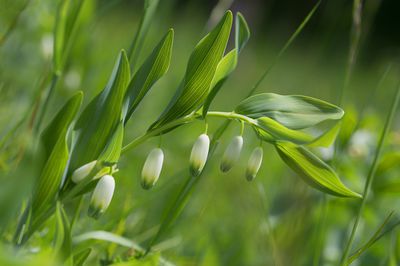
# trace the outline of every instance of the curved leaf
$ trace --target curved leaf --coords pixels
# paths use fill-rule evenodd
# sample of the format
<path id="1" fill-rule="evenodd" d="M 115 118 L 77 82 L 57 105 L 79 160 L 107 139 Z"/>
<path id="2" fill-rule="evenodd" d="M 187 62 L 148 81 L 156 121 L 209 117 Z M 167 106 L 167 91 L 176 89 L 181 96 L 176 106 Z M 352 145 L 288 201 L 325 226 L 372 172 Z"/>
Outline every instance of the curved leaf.
<path id="1" fill-rule="evenodd" d="M 174 34 L 173 29 L 170 29 L 167 33 L 155 48 L 151 54 L 144 63 L 139 69 L 132 79 L 128 86 L 126 94 L 127 107 L 127 112 L 125 122 L 129 119 L 136 108 L 146 94 L 151 88 L 167 71 L 169 67 L 171 58 Z"/>
<path id="2" fill-rule="evenodd" d="M 310 97 L 298 95 L 281 95 L 273 93 L 262 93 L 248 98 L 243 101 L 236 107 L 235 112 L 248 116 L 252 118 L 257 118 L 265 116 L 273 119 L 285 126 L 291 129 L 301 129 L 310 127 L 320 123 L 326 120 L 336 120 L 341 119 L 344 113 L 342 109 L 334 105 L 321 100 Z"/>
<path id="3" fill-rule="evenodd" d="M 114 132 L 117 125 L 121 120 L 122 116 L 122 109 L 124 97 L 128 83 L 130 79 L 130 72 L 129 63 L 125 52 L 121 51 L 116 63 L 114 69 L 107 85 L 100 94 L 95 97 L 84 110 L 76 124 L 75 129 L 77 132 L 77 136 L 71 160 L 71 171 L 85 164 L 97 159 L 106 146 L 110 137 Z"/>
<path id="4" fill-rule="evenodd" d="M 241 51 L 247 43 L 250 37 L 250 30 L 246 21 L 243 15 L 239 12 L 236 14 L 235 27 L 235 46 L 238 51 L 239 54 Z"/>
<path id="5" fill-rule="evenodd" d="M 33 214 L 35 214 L 46 208 L 55 199 L 62 181 L 69 157 L 69 153 L 66 139 L 67 135 L 68 129 L 78 110 L 82 100 L 82 93 L 80 92 L 74 96 L 64 105 L 44 132 L 43 131 L 42 137 L 46 151 L 48 152 L 48 157 L 40 176 L 36 183 L 35 191 L 33 196 L 32 203 Z"/>
<path id="6" fill-rule="evenodd" d="M 198 43 L 191 55 L 188 63 L 184 79 L 181 85 L 165 110 L 159 118 L 150 128 L 151 130 L 171 121 L 186 115 L 199 108 L 204 102 L 209 92 L 211 83 L 215 73 L 218 64 L 222 57 L 226 47 L 229 36 L 232 23 L 232 13 L 228 10 L 224 16 L 216 27 Z"/>
<path id="7" fill-rule="evenodd" d="M 316 138 L 311 135 L 304 132 L 287 128 L 276 121 L 268 117 L 262 117 L 256 120 L 256 130 L 260 137 L 264 140 L 270 142 L 280 141 L 284 140 L 286 141 L 290 141 L 297 144 L 304 144 L 312 142 Z"/>
<path id="8" fill-rule="evenodd" d="M 80 90 L 77 94 L 70 98 L 70 99 L 65 105 L 57 114 L 49 124 L 42 134 L 41 139 L 44 145 L 47 155 L 49 155 L 54 146 L 62 132 L 66 131 L 69 126 L 75 117 L 77 113 L 82 102 L 83 94 Z"/>
<path id="9" fill-rule="evenodd" d="M 213 80 L 211 84 L 211 89 L 209 94 L 204 104 L 202 112 L 204 118 L 205 117 L 211 103 L 227 79 L 231 73 L 235 70 L 237 66 L 238 56 L 241 51 L 244 47 L 250 37 L 250 31 L 246 21 L 239 11 L 236 15 L 235 24 L 235 48 L 233 49 L 222 58 L 218 64 Z"/>
<path id="10" fill-rule="evenodd" d="M 321 191 L 335 196 L 344 197 L 351 197 L 362 198 L 361 195 L 348 189 L 340 180 L 332 168 L 325 163 L 312 153 L 303 147 L 289 142 L 277 142 L 275 146 L 280 156 L 285 163 L 301 176 L 306 183 L 315 188 Z"/>

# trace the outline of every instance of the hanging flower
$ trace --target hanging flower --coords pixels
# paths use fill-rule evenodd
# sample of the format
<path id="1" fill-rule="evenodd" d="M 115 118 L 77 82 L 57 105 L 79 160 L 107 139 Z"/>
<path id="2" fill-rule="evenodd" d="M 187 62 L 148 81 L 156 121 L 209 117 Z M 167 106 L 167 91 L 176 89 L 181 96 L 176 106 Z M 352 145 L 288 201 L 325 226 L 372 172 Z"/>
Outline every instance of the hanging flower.
<path id="1" fill-rule="evenodd" d="M 203 134 L 198 137 L 192 148 L 191 154 L 190 157 L 190 172 L 192 176 L 199 176 L 201 173 L 206 163 L 208 155 L 210 143 L 210 139 L 209 138 L 206 134 Z"/>
<path id="2" fill-rule="evenodd" d="M 141 184 L 144 189 L 149 189 L 153 187 L 157 181 L 160 175 L 162 169 L 164 157 L 164 155 L 163 151 L 159 148 L 154 148 L 149 154 L 147 158 L 143 167 L 142 172 Z"/>
<path id="3" fill-rule="evenodd" d="M 89 206 L 88 215 L 96 219 L 102 215 L 105 212 L 109 205 L 112 199 L 115 187 L 115 183 L 114 178 L 110 175 L 105 175 L 99 180 L 93 192 Z"/>
<path id="4" fill-rule="evenodd" d="M 246 170 L 246 177 L 248 181 L 252 181 L 256 176 L 260 168 L 263 158 L 263 149 L 260 147 L 256 147 L 251 154 L 250 158 L 249 158 Z"/>
<path id="5" fill-rule="evenodd" d="M 220 166 L 220 170 L 223 172 L 228 172 L 239 159 L 241 151 L 243 144 L 243 140 L 242 136 L 235 136 L 231 141 L 224 153 L 222 159 Z"/>

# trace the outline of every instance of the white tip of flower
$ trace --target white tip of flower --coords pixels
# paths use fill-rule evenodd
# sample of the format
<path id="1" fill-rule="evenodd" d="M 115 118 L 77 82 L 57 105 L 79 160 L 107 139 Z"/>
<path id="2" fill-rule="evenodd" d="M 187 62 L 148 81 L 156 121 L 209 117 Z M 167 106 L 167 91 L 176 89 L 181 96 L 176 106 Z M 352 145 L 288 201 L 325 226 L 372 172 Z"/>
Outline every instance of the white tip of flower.
<path id="1" fill-rule="evenodd" d="M 262 163 L 263 157 L 263 149 L 260 147 L 258 147 L 254 149 L 248 161 L 246 172 L 246 177 L 248 181 L 252 181 L 256 176 L 259 170 Z"/>
<path id="2" fill-rule="evenodd" d="M 89 206 L 88 215 L 96 219 L 105 212 L 109 205 L 112 199 L 115 187 L 115 182 L 114 178 L 110 175 L 104 175 L 98 182 L 93 192 Z"/>
<path id="3" fill-rule="evenodd" d="M 78 183 L 86 177 L 88 176 L 95 166 L 97 162 L 96 160 L 95 160 L 80 167 L 74 171 L 71 177 L 71 178 L 74 183 Z"/>
<path id="4" fill-rule="evenodd" d="M 220 170 L 223 172 L 228 172 L 239 159 L 243 144 L 243 140 L 242 136 L 235 136 L 231 141 L 224 153 L 222 159 L 220 166 Z"/>
<path id="5" fill-rule="evenodd" d="M 164 155 L 163 151 L 159 148 L 154 148 L 149 154 L 146 160 L 142 170 L 142 175 L 141 184 L 144 189 L 149 189 L 154 186 L 158 179 L 160 175 L 162 169 L 164 157 Z"/>
<path id="6" fill-rule="evenodd" d="M 209 136 L 205 134 L 201 134 L 198 138 L 194 144 L 191 151 L 190 160 L 190 172 L 192 176 L 199 176 L 202 171 L 204 167 L 207 160 L 209 150 L 210 142 Z"/>

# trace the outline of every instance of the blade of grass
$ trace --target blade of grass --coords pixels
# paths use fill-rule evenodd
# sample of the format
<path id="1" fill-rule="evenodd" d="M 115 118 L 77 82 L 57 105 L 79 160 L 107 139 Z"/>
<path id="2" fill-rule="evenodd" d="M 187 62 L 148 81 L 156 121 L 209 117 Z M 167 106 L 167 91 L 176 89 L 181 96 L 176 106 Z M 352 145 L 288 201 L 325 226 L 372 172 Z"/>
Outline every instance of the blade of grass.
<path id="1" fill-rule="evenodd" d="M 368 242 L 354 252 L 349 258 L 349 263 L 351 263 L 357 259 L 359 257 L 374 244 L 380 239 L 388 233 L 390 232 L 397 227 L 400 223 L 400 220 L 395 223 L 391 225 L 385 230 L 384 229 L 391 219 L 395 211 L 391 211 L 389 215 L 385 218 L 384 222 L 381 224 L 377 230 L 369 240 Z"/>
<path id="2" fill-rule="evenodd" d="M 374 157 L 372 164 L 368 173 L 364 188 L 363 197 L 360 205 L 359 206 L 357 214 L 349 237 L 344 249 L 341 259 L 340 265 L 345 266 L 343 265 L 348 265 L 348 258 L 351 247 L 353 243 L 354 239 L 361 217 L 361 215 L 367 200 L 369 192 L 375 176 L 375 174 L 385 140 L 392 123 L 399 101 L 400 97 L 400 83 L 397 88 L 396 94 L 391 104 L 390 111 L 386 119 L 385 125 L 380 137 L 376 151 Z"/>
<path id="3" fill-rule="evenodd" d="M 338 99 L 338 103 L 340 106 L 343 102 L 345 92 L 349 85 L 353 72 L 357 56 L 359 49 L 360 41 L 362 30 L 361 26 L 362 22 L 362 0 L 354 0 L 353 3 L 352 19 L 353 19 L 352 23 L 352 27 L 350 35 L 350 50 L 349 50 L 347 66 L 345 76 L 344 83 L 339 92 Z"/>

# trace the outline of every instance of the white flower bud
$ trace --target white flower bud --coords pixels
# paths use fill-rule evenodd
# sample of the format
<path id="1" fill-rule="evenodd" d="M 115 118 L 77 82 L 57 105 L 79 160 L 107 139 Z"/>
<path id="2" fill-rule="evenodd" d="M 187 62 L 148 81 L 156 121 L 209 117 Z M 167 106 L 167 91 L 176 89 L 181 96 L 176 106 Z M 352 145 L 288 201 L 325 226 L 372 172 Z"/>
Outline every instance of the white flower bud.
<path id="1" fill-rule="evenodd" d="M 142 175 L 141 184 L 144 189 L 149 189 L 154 186 L 158 179 L 160 175 L 162 169 L 164 157 L 163 151 L 159 148 L 154 148 L 149 154 L 146 160 L 142 170 Z"/>
<path id="2" fill-rule="evenodd" d="M 220 166 L 220 170 L 223 172 L 228 172 L 239 159 L 241 151 L 243 144 L 243 140 L 242 136 L 235 136 L 231 141 L 224 153 L 222 159 Z"/>
<path id="3" fill-rule="evenodd" d="M 190 172 L 192 176 L 199 176 L 202 171 L 204 167 L 207 160 L 209 149 L 210 141 L 209 137 L 205 134 L 203 134 L 198 137 L 192 148 L 191 154 L 190 157 Z"/>
<path id="4" fill-rule="evenodd" d="M 246 172 L 246 177 L 248 181 L 252 181 L 256 176 L 260 168 L 263 158 L 263 149 L 260 147 L 258 147 L 254 149 L 248 161 Z"/>
<path id="5" fill-rule="evenodd" d="M 80 167 L 74 171 L 71 177 L 72 181 L 75 183 L 77 183 L 84 179 L 84 178 L 88 176 L 95 166 L 97 162 L 96 160 L 95 160 Z"/>
<path id="6" fill-rule="evenodd" d="M 109 205 L 112 199 L 115 187 L 115 183 L 114 178 L 110 175 L 104 175 L 98 182 L 93 192 L 90 203 L 88 213 L 88 215 L 96 219 L 102 214 L 105 212 Z"/>

